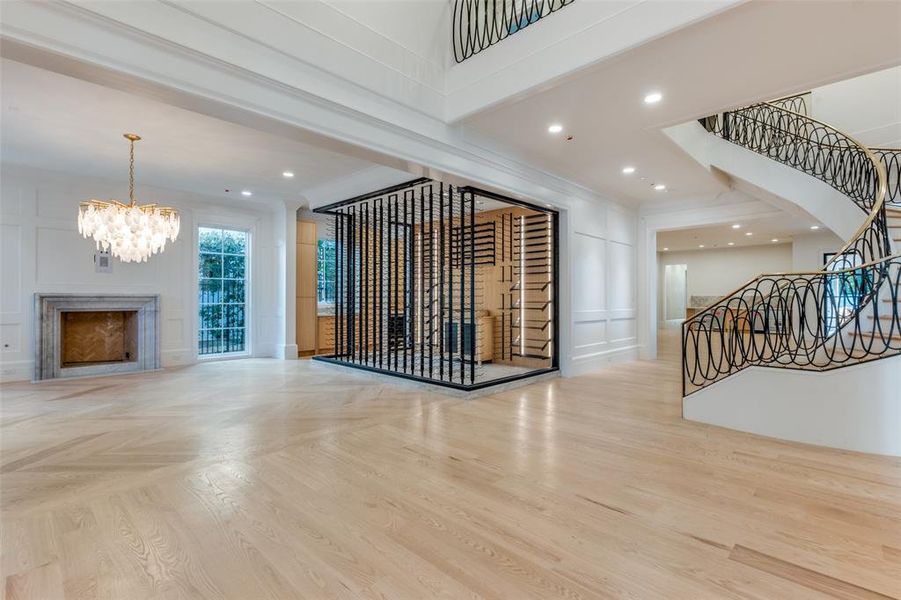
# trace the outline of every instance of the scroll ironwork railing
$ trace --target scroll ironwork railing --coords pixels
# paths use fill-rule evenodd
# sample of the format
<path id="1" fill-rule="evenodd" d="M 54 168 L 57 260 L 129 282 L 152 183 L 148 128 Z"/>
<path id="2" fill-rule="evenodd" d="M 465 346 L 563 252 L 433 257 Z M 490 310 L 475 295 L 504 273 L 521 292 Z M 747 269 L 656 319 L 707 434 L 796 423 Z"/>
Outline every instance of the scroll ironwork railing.
<path id="1" fill-rule="evenodd" d="M 883 148 L 871 148 L 871 150 L 885 167 L 887 180 L 886 205 L 897 208 L 901 208 L 901 149 Z"/>
<path id="2" fill-rule="evenodd" d="M 901 149 L 895 148 L 869 147 L 870 150 L 883 165 L 886 172 L 886 194 L 885 203 L 890 206 L 901 208 Z M 811 95 L 809 91 L 804 93 L 788 96 L 766 103 L 777 107 L 806 117 L 810 116 L 810 103 Z M 700 120 L 702 124 L 710 131 L 722 134 L 723 121 L 727 112 Z"/>
<path id="3" fill-rule="evenodd" d="M 467 59 L 569 4 L 575 0 L 454 0 L 452 26 L 452 41 L 455 59 L 458 64 Z"/>
<path id="4" fill-rule="evenodd" d="M 836 252 L 820 272 L 762 274 L 684 322 L 682 332 L 683 366 L 683 396 L 698 390 L 750 366 L 761 366 L 810 370 L 827 370 L 901 353 L 901 254 L 893 254 L 884 205 L 890 194 L 888 168 L 894 168 L 897 188 L 898 151 L 876 152 L 832 127 L 806 115 L 806 98 L 801 95 L 758 104 L 701 120 L 707 130 L 731 142 L 816 177 L 846 195 L 866 214 L 863 223 L 847 244 Z"/>

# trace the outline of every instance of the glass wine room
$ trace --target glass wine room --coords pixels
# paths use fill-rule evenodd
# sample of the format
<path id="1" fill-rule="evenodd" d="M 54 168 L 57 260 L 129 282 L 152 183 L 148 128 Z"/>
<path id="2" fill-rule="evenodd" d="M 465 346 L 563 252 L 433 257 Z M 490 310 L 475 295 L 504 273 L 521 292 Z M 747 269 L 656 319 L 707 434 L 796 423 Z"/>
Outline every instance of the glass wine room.
<path id="1" fill-rule="evenodd" d="M 328 217 L 334 265 L 334 352 L 318 359 L 464 390 L 473 390 L 554 371 L 558 368 L 557 246 L 558 220 L 557 212 L 473 187 L 459 187 L 428 179 L 417 180 L 319 208 L 314 211 Z"/>

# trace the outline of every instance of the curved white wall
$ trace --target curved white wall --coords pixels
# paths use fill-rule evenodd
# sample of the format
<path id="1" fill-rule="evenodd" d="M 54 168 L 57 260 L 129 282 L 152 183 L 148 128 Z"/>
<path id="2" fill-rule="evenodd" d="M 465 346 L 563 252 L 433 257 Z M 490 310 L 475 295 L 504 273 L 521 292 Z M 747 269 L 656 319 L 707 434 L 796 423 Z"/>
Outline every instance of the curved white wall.
<path id="1" fill-rule="evenodd" d="M 752 367 L 686 397 L 683 402 L 683 418 L 777 438 L 862 452 L 901 456 L 901 357 L 896 356 L 866 364 L 848 367 L 826 372 L 812 372 Z"/>

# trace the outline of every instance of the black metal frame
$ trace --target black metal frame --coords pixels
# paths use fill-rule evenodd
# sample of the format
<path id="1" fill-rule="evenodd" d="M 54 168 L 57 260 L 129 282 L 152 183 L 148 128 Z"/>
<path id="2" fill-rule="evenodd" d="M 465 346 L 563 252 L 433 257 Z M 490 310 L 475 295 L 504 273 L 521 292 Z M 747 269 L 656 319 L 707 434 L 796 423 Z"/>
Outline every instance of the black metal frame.
<path id="1" fill-rule="evenodd" d="M 460 63 L 543 18 L 572 3 L 575 0 L 455 0 L 454 4 L 452 24 L 452 44 L 456 63 Z"/>
<path id="2" fill-rule="evenodd" d="M 334 216 L 336 274 L 334 354 L 314 359 L 463 390 L 475 390 L 553 371 L 559 369 L 558 310 L 559 232 L 557 212 L 473 187 L 457 187 L 425 178 L 421 178 L 318 208 L 315 212 Z M 476 267 L 495 264 L 487 261 L 486 249 L 478 246 L 478 231 L 495 231 L 493 222 L 490 228 L 476 225 L 476 197 L 486 197 L 548 215 L 547 236 L 553 243 L 548 251 L 553 254 L 552 281 L 553 299 L 548 309 L 553 319 L 549 366 L 511 377 L 479 381 L 477 375 Z M 491 240 L 492 255 L 495 240 Z"/>

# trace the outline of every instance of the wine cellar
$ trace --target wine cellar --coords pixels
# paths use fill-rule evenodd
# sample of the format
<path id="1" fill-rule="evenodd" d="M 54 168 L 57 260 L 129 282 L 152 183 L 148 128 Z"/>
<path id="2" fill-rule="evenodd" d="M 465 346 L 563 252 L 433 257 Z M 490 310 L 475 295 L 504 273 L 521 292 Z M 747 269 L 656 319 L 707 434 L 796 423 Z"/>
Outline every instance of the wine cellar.
<path id="1" fill-rule="evenodd" d="M 557 212 L 472 187 L 459 187 L 428 179 L 419 179 L 394 187 L 319 208 L 314 212 L 327 215 L 335 250 L 334 353 L 315 358 L 438 384 L 472 390 L 558 369 L 557 328 Z"/>

